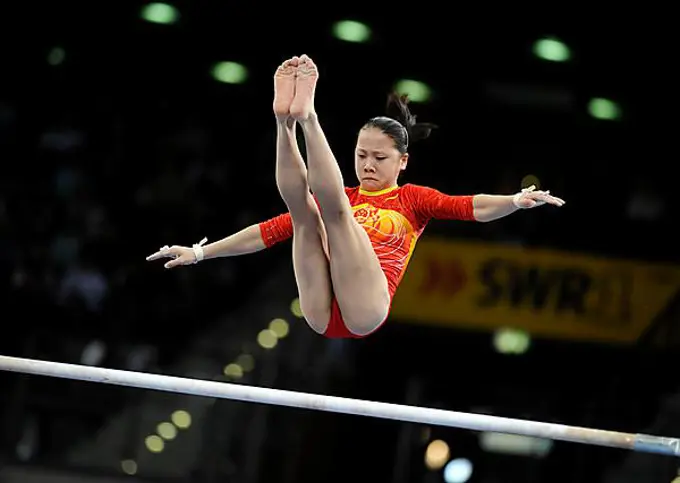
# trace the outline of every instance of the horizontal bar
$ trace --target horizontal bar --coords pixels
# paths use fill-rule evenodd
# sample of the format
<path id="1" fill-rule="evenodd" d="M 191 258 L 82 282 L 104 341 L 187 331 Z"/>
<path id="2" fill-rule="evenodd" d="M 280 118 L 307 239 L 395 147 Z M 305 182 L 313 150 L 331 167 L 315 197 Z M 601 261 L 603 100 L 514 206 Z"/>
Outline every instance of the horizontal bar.
<path id="1" fill-rule="evenodd" d="M 28 374 L 99 383 L 197 396 L 225 399 L 338 413 L 473 430 L 522 435 L 569 442 L 626 449 L 641 452 L 680 456 L 680 439 L 628 433 L 501 417 L 346 398 L 219 382 L 62 363 L 4 356 L 0 356 L 0 370 Z"/>

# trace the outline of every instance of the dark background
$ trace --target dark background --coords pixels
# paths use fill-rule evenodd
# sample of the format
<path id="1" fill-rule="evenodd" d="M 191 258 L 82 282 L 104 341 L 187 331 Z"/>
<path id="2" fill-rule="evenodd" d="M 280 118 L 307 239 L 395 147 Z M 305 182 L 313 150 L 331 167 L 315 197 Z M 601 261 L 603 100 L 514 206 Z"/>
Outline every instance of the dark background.
<path id="1" fill-rule="evenodd" d="M 211 242 L 285 210 L 274 181 L 274 120 L 271 112 L 273 71 L 283 59 L 307 52 L 320 67 L 317 110 L 349 185 L 354 185 L 353 144 L 364 120 L 382 113 L 387 92 L 398 78 L 418 78 L 433 87 L 432 102 L 412 106 L 419 119 L 440 125 L 430 141 L 414 147 L 403 181 L 432 186 L 448 193 L 515 193 L 528 173 L 539 177 L 542 187 L 567 200 L 565 208 L 535 210 L 486 225 L 433 222 L 425 234 L 558 249 L 672 264 L 677 258 L 678 238 L 670 224 L 678 212 L 667 95 L 670 84 L 663 29 L 644 35 L 618 23 L 560 24 L 547 18 L 516 24 L 446 13 L 446 9 L 374 5 L 260 6 L 214 2 L 176 2 L 182 17 L 177 25 L 155 25 L 139 19 L 140 2 L 64 2 L 7 8 L 6 17 L 17 31 L 7 48 L 0 92 L 0 151 L 4 161 L 0 185 L 0 263 L 4 272 L 2 353 L 78 364 L 88 343 L 96 339 L 107 351 L 97 365 L 188 375 L 177 366 L 189 357 L 224 361 L 241 352 L 263 352 L 253 342 L 269 307 L 268 295 L 289 301 L 295 296 L 289 243 L 248 257 L 215 261 L 170 272 L 143 259 L 164 244 L 190 245 L 206 235 Z M 3 415 L 2 464 L 122 475 L 120 460 L 138 460 L 138 480 L 207 481 L 443 481 L 441 471 L 427 471 L 422 462 L 428 440 L 446 439 L 453 457 L 467 457 L 474 463 L 473 483 L 605 481 L 671 481 L 677 462 L 668 457 L 640 456 L 644 470 L 630 470 L 629 452 L 558 442 L 545 458 L 500 455 L 481 450 L 475 432 L 415 426 L 406 449 L 398 450 L 403 428 L 396 422 L 269 407 L 266 430 L 258 426 L 257 408 L 237 406 L 253 420 L 229 416 L 238 403 L 217 402 L 197 427 L 201 437 L 188 444 L 197 457 L 174 470 L 172 458 L 144 466 L 139 436 L 99 460 L 67 456 L 100 433 L 116 414 L 140 403 L 148 392 L 98 385 L 2 374 L 0 390 Z M 677 313 L 670 309 L 638 344 L 631 346 L 534 339 L 530 351 L 514 358 L 494 352 L 490 333 L 392 323 L 367 340 L 338 342 L 311 336 L 301 319 L 292 321 L 290 338 L 307 348 L 306 359 L 281 341 L 281 355 L 261 355 L 278 376 L 265 373 L 243 380 L 253 384 L 471 412 L 486 411 L 499 415 L 633 432 L 678 433 L 678 419 L 665 403 L 676 390 L 674 337 L 653 335 L 678 324 Z M 346 44 L 331 36 L 332 22 L 350 17 L 369 24 L 375 35 L 369 44 Z M 554 34 L 572 47 L 573 59 L 567 63 L 546 63 L 531 53 L 534 40 Z M 211 75 L 212 64 L 223 59 L 244 63 L 250 72 L 243 85 L 217 83 Z M 613 98 L 623 109 L 620 121 L 602 121 L 589 116 L 586 106 L 591 97 Z M 500 88 L 537 94 L 560 93 L 567 101 L 557 104 L 492 95 Z M 124 420 L 127 426 L 148 432 L 154 426 L 143 416 Z M 207 352 L 197 340 L 216 330 L 221 334 Z M 48 60 L 56 48 L 64 49 L 63 61 L 54 66 Z"/>

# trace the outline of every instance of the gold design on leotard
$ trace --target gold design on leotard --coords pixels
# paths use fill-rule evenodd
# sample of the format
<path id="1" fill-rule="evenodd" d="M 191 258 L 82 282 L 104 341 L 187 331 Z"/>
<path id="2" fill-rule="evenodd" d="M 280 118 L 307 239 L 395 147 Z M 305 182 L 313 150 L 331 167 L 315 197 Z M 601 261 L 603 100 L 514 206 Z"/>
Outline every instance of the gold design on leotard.
<path id="1" fill-rule="evenodd" d="M 397 211 L 386 209 L 377 208 L 368 203 L 364 203 L 353 207 L 354 217 L 357 222 L 362 225 L 369 237 L 383 269 L 391 274 L 397 281 L 401 278 L 414 248 L 417 235 L 412 225 L 406 217 Z"/>

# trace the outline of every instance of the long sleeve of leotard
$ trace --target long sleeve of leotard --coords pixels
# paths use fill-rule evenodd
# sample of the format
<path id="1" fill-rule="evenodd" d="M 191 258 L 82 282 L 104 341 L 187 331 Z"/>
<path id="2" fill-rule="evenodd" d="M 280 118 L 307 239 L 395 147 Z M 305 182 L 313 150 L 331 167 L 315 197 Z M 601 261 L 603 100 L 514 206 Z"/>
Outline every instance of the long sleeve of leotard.
<path id="1" fill-rule="evenodd" d="M 461 195 L 457 196 L 445 194 L 433 188 L 415 185 L 410 185 L 410 197 L 417 215 L 425 220 L 434 219 L 474 221 L 473 195 Z"/>
<path id="2" fill-rule="evenodd" d="M 286 240 L 292 237 L 293 231 L 292 221 L 289 213 L 284 213 L 259 223 L 262 240 L 267 248 Z"/>

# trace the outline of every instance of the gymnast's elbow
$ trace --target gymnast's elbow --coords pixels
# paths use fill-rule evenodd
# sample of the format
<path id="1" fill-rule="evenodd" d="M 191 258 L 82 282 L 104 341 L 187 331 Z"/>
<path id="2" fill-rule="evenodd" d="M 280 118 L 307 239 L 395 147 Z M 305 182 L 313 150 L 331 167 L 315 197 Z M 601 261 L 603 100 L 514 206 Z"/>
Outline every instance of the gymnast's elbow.
<path id="1" fill-rule="evenodd" d="M 476 222 L 485 223 L 493 221 L 497 218 L 492 215 L 489 211 L 482 208 L 475 208 L 473 211 L 473 217 Z"/>

